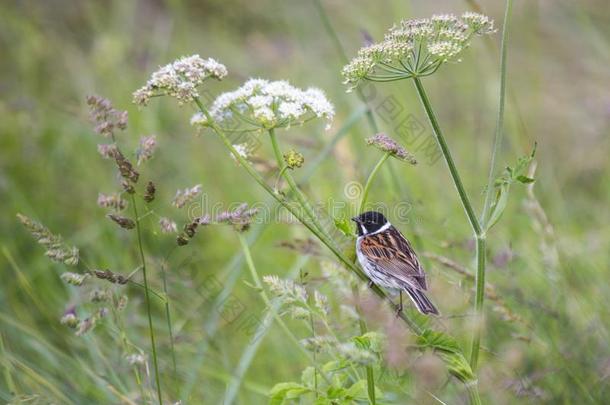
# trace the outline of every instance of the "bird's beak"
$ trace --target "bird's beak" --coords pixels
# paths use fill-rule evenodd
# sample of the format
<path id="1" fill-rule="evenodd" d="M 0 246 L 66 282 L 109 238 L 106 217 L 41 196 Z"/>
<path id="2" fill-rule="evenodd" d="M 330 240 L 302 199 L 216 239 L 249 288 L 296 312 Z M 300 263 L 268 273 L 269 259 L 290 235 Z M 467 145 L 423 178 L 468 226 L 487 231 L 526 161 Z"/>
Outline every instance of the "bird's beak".
<path id="1" fill-rule="evenodd" d="M 361 222 L 359 218 L 357 217 L 352 217 L 351 220 L 357 223 L 360 223 Z"/>

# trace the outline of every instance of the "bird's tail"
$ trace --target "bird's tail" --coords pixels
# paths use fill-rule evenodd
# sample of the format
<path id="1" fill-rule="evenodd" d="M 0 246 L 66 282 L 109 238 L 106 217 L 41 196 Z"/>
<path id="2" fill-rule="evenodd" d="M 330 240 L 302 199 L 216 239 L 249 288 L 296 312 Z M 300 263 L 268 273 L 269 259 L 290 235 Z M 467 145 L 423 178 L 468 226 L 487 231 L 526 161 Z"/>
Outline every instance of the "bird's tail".
<path id="1" fill-rule="evenodd" d="M 408 286 L 405 290 L 415 305 L 419 312 L 423 314 L 431 314 L 438 315 L 439 313 L 437 309 L 428 298 L 422 290 L 409 287 Z"/>

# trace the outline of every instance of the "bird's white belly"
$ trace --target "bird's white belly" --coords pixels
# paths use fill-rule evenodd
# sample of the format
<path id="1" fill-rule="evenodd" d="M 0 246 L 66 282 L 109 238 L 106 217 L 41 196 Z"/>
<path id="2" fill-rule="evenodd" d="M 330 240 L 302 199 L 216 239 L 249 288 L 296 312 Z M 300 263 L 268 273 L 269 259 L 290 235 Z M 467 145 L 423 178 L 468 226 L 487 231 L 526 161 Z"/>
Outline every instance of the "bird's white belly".
<path id="1" fill-rule="evenodd" d="M 375 265 L 373 264 L 361 253 L 360 248 L 361 238 L 363 237 L 358 237 L 356 243 L 356 249 L 358 261 L 362 268 L 364 272 L 374 284 L 382 287 L 399 290 L 404 288 L 397 282 L 397 280 L 393 277 L 381 274 L 380 270 L 377 270 Z"/>

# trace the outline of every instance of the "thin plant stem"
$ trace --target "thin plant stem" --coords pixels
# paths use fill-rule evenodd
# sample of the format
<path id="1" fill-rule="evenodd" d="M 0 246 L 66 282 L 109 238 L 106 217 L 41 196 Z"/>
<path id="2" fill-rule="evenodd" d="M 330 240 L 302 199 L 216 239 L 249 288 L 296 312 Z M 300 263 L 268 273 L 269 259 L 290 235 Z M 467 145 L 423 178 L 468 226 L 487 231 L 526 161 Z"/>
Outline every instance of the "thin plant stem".
<path id="1" fill-rule="evenodd" d="M 475 305 L 476 323 L 474 330 L 471 346 L 470 360 L 470 364 L 473 371 L 476 371 L 477 364 L 480 346 L 481 335 L 481 331 L 483 327 L 483 308 L 485 292 L 485 278 L 486 256 L 486 237 L 477 237 L 476 244 L 477 267 L 476 280 Z"/>
<path id="2" fill-rule="evenodd" d="M 481 401 L 478 390 L 478 387 L 476 383 L 472 383 L 472 384 L 467 383 L 466 386 L 470 401 L 468 402 L 472 405 L 481 405 Z"/>
<path id="3" fill-rule="evenodd" d="M 366 275 L 349 259 L 342 253 L 332 240 L 322 233 L 314 226 L 304 219 L 302 215 L 276 193 L 273 190 L 243 156 L 241 156 L 218 125 L 214 123 L 213 119 L 205 107 L 197 97 L 193 99 L 201 111 L 206 116 L 211 127 L 218 136 L 248 174 L 279 203 L 285 208 L 318 238 L 337 258 L 342 264 L 357 275 L 363 282 L 368 282 Z M 418 324 L 407 316 L 403 310 L 398 315 L 405 324 L 417 335 L 422 335 L 422 330 Z M 387 295 L 383 290 L 376 286 L 372 286 L 371 289 L 375 294 L 390 305 L 396 311 L 398 307 Z"/>
<path id="4" fill-rule="evenodd" d="M 358 209 L 358 214 L 362 213 L 365 207 L 369 193 L 370 187 L 377 173 L 384 163 L 390 157 L 390 153 L 386 152 L 380 159 L 374 167 L 369 175 L 362 193 L 362 197 Z"/>
<path id="5" fill-rule="evenodd" d="M 280 169 L 280 176 L 284 178 L 289 185 L 290 188 L 307 215 L 320 232 L 326 234 L 326 233 L 317 220 L 317 217 L 307 199 L 294 180 L 294 179 L 287 169 L 287 166 L 283 159 L 274 129 L 269 129 L 269 133 L 274 154 L 277 164 Z"/>
<path id="6" fill-rule="evenodd" d="M 497 157 L 501 148 L 503 135 L 506 88 L 507 66 L 507 56 L 509 36 L 509 25 L 512 7 L 512 0 L 507 0 L 506 3 L 501 43 L 500 70 L 500 80 L 499 103 L 493 146 L 484 203 L 481 218 L 481 222 L 486 229 L 490 214 L 490 210 L 494 188 L 494 183 L 495 169 Z"/>
<path id="7" fill-rule="evenodd" d="M 467 216 L 473 231 L 477 235 L 481 235 L 482 231 L 481 227 L 466 191 L 464 187 L 450 151 L 439 125 L 427 95 L 419 77 L 414 77 L 413 79 L 420 99 L 433 129 L 434 134 L 450 172 L 452 179 L 457 190 L 462 204 Z"/>
<path id="8" fill-rule="evenodd" d="M 165 297 L 165 309 L 167 325 L 169 335 L 170 343 L 170 349 L 172 358 L 173 372 L 174 382 L 178 388 L 179 387 L 178 380 L 176 356 L 175 354 L 174 339 L 171 317 L 169 298 L 168 294 L 167 285 L 165 266 L 166 262 L 164 261 L 161 265 L 161 272 L 163 284 L 163 290 Z"/>
<path id="9" fill-rule="evenodd" d="M 353 286 L 352 291 L 355 301 L 355 305 L 356 311 L 358 315 L 358 319 L 359 327 L 361 335 L 367 334 L 368 330 L 367 325 L 361 310 L 359 292 L 357 286 Z M 376 403 L 375 388 L 374 371 L 372 365 L 365 366 L 366 371 L 367 381 L 367 392 L 370 404 L 375 405 Z"/>
<path id="10" fill-rule="evenodd" d="M 273 307 L 270 307 L 265 310 L 263 318 L 242 354 L 239 361 L 232 374 L 233 377 L 227 387 L 225 396 L 223 401 L 223 405 L 229 405 L 233 403 L 244 382 L 244 377 L 251 365 L 259 348 L 273 323 L 273 313 L 279 309 L 281 302 L 274 302 Z M 296 261 L 288 273 L 288 278 L 293 279 L 300 270 L 309 260 L 311 256 L 300 256 Z M 312 355 L 315 363 L 315 351 Z M 317 370 L 315 374 L 317 377 Z M 249 243 L 246 239 L 246 243 Z"/>
<path id="11" fill-rule="evenodd" d="M 501 147 L 503 131 L 505 98 L 506 90 L 507 57 L 508 37 L 508 31 L 512 6 L 512 0 L 507 0 L 506 4 L 502 34 L 500 70 L 500 89 L 498 114 L 490 165 L 487 187 L 481 220 L 486 231 L 491 201 L 495 168 L 497 156 Z M 477 234 L 477 269 L 476 282 L 475 313 L 477 317 L 477 321 L 472 340 L 470 358 L 470 367 L 476 372 L 480 347 L 481 335 L 483 327 L 483 310 L 485 294 L 486 248 L 485 230 L 482 235 Z"/>
<path id="12" fill-rule="evenodd" d="M 476 239 L 476 261 L 477 265 L 476 276 L 475 309 L 475 314 L 477 322 L 474 332 L 471 348 L 471 353 L 470 364 L 473 371 L 475 371 L 478 358 L 482 330 L 485 283 L 486 257 L 486 234 L 479 222 L 462 183 L 459 174 L 432 108 L 426 93 L 419 78 L 415 77 L 414 82 L 419 96 L 431 124 L 435 136 L 448 167 L 455 186 L 458 192 L 461 201 L 470 223 Z"/>
<path id="13" fill-rule="evenodd" d="M 238 233 L 239 239 L 247 266 L 249 270 L 255 286 L 259 291 L 260 295 L 268 309 L 271 313 L 274 319 L 287 336 L 299 349 L 321 374 L 328 383 L 329 381 L 328 377 L 318 368 L 310 354 L 300 343 L 279 315 L 275 309 L 264 288 L 253 261 L 248 243 L 242 233 Z"/>
<path id="14" fill-rule="evenodd" d="M 149 332 L 151 343 L 155 376 L 156 388 L 159 404 L 159 405 L 163 405 L 161 383 L 159 375 L 157 355 L 151 309 L 151 303 L 149 291 L 145 257 L 143 247 L 141 233 L 141 227 L 138 214 L 135 196 L 132 193 L 131 197 L 136 226 L 136 230 L 138 243 L 138 246 L 141 262 L 145 294 L 145 299 L 148 318 Z"/>

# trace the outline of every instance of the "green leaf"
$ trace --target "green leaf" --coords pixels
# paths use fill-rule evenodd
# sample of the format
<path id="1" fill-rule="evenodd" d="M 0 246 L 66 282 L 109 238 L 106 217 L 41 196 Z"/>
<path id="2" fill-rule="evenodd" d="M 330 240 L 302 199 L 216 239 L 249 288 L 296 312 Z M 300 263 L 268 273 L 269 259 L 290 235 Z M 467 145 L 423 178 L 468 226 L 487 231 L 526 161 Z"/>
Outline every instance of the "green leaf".
<path id="1" fill-rule="evenodd" d="M 535 143 L 531 153 L 528 155 L 518 158 L 517 162 L 514 168 L 507 166 L 502 175 L 495 180 L 494 184 L 497 189 L 496 196 L 490 208 L 490 215 L 484 229 L 489 230 L 498 222 L 507 206 L 508 200 L 508 195 L 510 190 L 510 186 L 515 183 L 529 184 L 534 182 L 536 180 L 523 174 L 523 173 L 529 166 L 535 155 L 537 147 L 537 144 Z"/>
<path id="2" fill-rule="evenodd" d="M 337 217 L 333 218 L 335 226 L 342 233 L 346 236 L 353 236 L 354 234 L 354 229 L 350 220 L 346 218 L 335 218 Z"/>
<path id="3" fill-rule="evenodd" d="M 417 341 L 420 345 L 448 352 L 462 352 L 457 342 L 453 337 L 442 332 L 435 331 L 430 329 L 427 329 L 419 336 Z"/>
<path id="4" fill-rule="evenodd" d="M 315 375 L 316 371 L 314 367 L 310 366 L 304 369 L 301 376 L 301 381 L 303 385 L 311 388 L 315 386 L 314 381 L 315 383 Z"/>
<path id="5" fill-rule="evenodd" d="M 358 336 L 351 338 L 357 347 L 363 349 L 368 350 L 375 353 L 381 353 L 384 349 L 384 337 L 382 334 L 375 332 L 368 332 L 362 336 Z"/>
<path id="6" fill-rule="evenodd" d="M 367 380 L 360 380 L 356 382 L 350 387 L 349 387 L 345 393 L 346 399 L 361 399 L 366 400 L 368 397 L 367 384 Z"/>
<path id="7" fill-rule="evenodd" d="M 488 220 L 486 228 L 489 229 L 497 223 L 501 217 L 507 205 L 510 186 L 510 184 L 503 184 L 498 190 L 496 194 L 496 199 L 492 205 L 490 218 Z"/>
<path id="8" fill-rule="evenodd" d="M 327 397 L 330 399 L 340 399 L 345 397 L 347 390 L 341 386 L 337 387 L 338 386 L 330 386 L 327 390 Z"/>
<path id="9" fill-rule="evenodd" d="M 281 405 L 285 403 L 286 399 L 292 399 L 297 398 L 310 391 L 307 387 L 295 382 L 285 382 L 276 384 L 271 390 L 269 395 L 270 401 L 270 405 Z"/>
<path id="10" fill-rule="evenodd" d="M 516 180 L 524 184 L 534 183 L 535 179 L 528 177 L 524 175 L 521 175 L 517 176 Z"/>
<path id="11" fill-rule="evenodd" d="M 451 336 L 441 332 L 426 329 L 418 339 L 418 344 L 422 346 L 431 348 L 444 362 L 449 372 L 461 381 L 465 383 L 475 381 L 476 377 L 469 364 L 462 352 L 456 340 Z"/>

